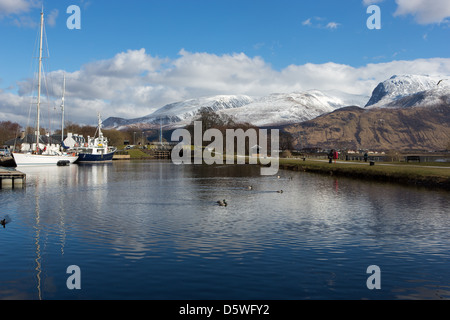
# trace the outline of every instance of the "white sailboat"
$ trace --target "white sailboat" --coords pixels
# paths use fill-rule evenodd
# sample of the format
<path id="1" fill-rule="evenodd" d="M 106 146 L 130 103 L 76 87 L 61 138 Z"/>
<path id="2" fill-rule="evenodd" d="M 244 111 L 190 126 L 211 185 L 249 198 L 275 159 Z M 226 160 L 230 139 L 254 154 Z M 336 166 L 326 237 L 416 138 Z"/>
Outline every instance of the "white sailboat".
<path id="1" fill-rule="evenodd" d="M 37 110 L 37 119 L 35 137 L 35 143 L 30 144 L 30 150 L 23 153 L 13 153 L 13 157 L 17 166 L 54 165 L 67 164 L 71 164 L 75 163 L 79 156 L 75 154 L 66 154 L 60 151 L 58 147 L 55 147 L 50 144 L 48 139 L 46 145 L 41 143 L 40 126 L 40 115 L 42 72 L 42 65 L 43 39 L 44 17 L 44 13 L 41 11 L 40 34 L 39 61 L 38 76 L 38 87 Z M 64 97 L 63 99 L 63 106 L 64 104 Z"/>

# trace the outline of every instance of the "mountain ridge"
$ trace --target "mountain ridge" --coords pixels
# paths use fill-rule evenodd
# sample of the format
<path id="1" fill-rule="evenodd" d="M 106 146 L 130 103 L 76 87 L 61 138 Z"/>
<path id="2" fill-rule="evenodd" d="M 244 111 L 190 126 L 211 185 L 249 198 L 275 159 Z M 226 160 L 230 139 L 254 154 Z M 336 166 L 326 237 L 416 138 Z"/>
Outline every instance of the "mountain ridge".
<path id="1" fill-rule="evenodd" d="M 128 120 L 120 118 L 110 118 L 105 121 L 105 126 L 112 126 L 119 129 L 130 127 L 143 130 L 159 128 L 162 124 L 165 129 L 173 129 L 190 124 L 201 107 L 208 107 L 217 112 L 232 116 L 239 122 L 247 122 L 260 127 L 278 127 L 294 135 L 299 134 L 306 138 L 310 146 L 325 147 L 336 147 L 345 145 L 349 148 L 392 149 L 418 148 L 426 150 L 440 150 L 450 143 L 450 82 L 444 77 L 436 77 L 413 75 L 396 75 L 378 84 L 370 97 L 342 94 L 338 98 L 339 92 L 328 93 L 317 90 L 289 93 L 276 93 L 261 97 L 253 97 L 242 95 L 214 96 L 188 100 L 170 104 L 145 117 Z M 358 102 L 358 106 L 352 106 L 354 101 Z M 298 146 L 301 142 L 297 137 Z"/>
<path id="2" fill-rule="evenodd" d="M 385 108 L 411 107 L 418 106 L 425 106 L 433 103 L 427 103 L 428 96 L 432 99 L 439 95 L 450 95 L 450 86 L 447 81 L 441 77 L 405 74 L 407 75 L 395 75 L 379 84 L 374 90 L 370 99 L 364 108 L 374 108 L 378 107 Z M 416 95 L 416 99 L 410 99 L 412 95 Z M 418 98 L 420 93 L 422 98 L 418 99 Z M 407 99 L 408 103 L 404 103 Z"/>
<path id="3" fill-rule="evenodd" d="M 317 90 L 289 93 L 275 93 L 261 97 L 253 97 L 245 95 L 220 95 L 187 100 L 168 104 L 149 115 L 133 119 L 127 119 L 111 117 L 104 121 L 104 127 L 122 129 L 128 126 L 143 128 L 154 128 L 162 125 L 167 128 L 182 127 L 192 122 L 200 109 L 206 107 L 214 111 L 227 114 L 235 117 L 237 121 L 248 122 L 258 126 L 269 125 L 280 125 L 292 123 L 292 121 L 305 121 L 347 105 L 344 99 Z M 363 101 L 365 97 L 347 94 L 345 99 Z"/>
<path id="4" fill-rule="evenodd" d="M 435 105 L 443 102 L 450 103 L 450 81 L 441 77 L 407 74 L 405 75 L 394 75 L 390 78 L 378 84 L 370 97 L 345 93 L 337 91 L 332 91 L 309 90 L 300 92 L 284 93 L 273 93 L 269 95 L 260 97 L 253 97 L 246 95 L 219 95 L 186 100 L 168 104 L 149 115 L 133 119 L 127 119 L 112 117 L 105 120 L 104 125 L 111 128 L 123 129 L 130 126 L 135 128 L 146 129 L 156 128 L 162 125 L 166 128 L 182 127 L 193 121 L 200 108 L 207 107 L 214 111 L 226 114 L 235 117 L 237 121 L 250 123 L 257 126 L 282 125 L 307 121 L 319 116 L 350 105 L 356 105 L 366 108 L 404 108 Z"/>
<path id="5" fill-rule="evenodd" d="M 402 108 L 395 108 L 389 109 L 377 108 L 369 109 L 357 107 L 348 107 L 339 109 L 331 113 L 320 116 L 312 120 L 283 127 L 283 129 L 293 135 L 296 145 L 302 147 L 317 147 L 327 149 L 336 148 L 340 149 L 355 150 L 367 149 L 372 150 L 422 150 L 433 151 L 446 149 L 450 142 L 450 104 L 443 104 L 430 107 Z"/>

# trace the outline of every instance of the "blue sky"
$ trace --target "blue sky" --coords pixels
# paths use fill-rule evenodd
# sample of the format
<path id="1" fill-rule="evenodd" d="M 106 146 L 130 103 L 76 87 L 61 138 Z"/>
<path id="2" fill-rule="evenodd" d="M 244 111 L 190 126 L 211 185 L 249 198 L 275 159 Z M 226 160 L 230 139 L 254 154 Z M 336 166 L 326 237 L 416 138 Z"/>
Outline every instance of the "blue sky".
<path id="1" fill-rule="evenodd" d="M 320 0 L 314 1 L 274 0 L 83 0 L 45 0 L 44 4 L 50 59 L 46 59 L 46 69 L 58 83 L 63 69 L 68 73 L 68 98 L 72 97 L 73 107 L 84 114 L 92 111 L 94 122 L 96 110 L 111 116 L 137 117 L 146 115 L 168 103 L 201 95 L 222 94 L 241 94 L 258 95 L 273 92 L 314 89 L 339 90 L 354 94 L 370 94 L 373 86 L 397 72 L 449 74 L 450 2 L 445 0 L 424 1 L 388 0 Z M 0 0 L 0 115 L 3 121 L 7 116 L 21 122 L 25 113 L 13 109 L 23 102 L 30 82 L 25 79 L 32 77 L 41 2 L 36 0 Z M 376 4 L 381 9 L 381 30 L 369 30 L 365 24 L 370 15 L 365 11 L 370 4 Z M 65 12 L 71 4 L 81 8 L 81 30 L 69 30 L 65 24 L 70 15 Z M 76 116 L 77 121 L 89 120 Z M 121 83 L 126 89 L 119 89 Z"/>

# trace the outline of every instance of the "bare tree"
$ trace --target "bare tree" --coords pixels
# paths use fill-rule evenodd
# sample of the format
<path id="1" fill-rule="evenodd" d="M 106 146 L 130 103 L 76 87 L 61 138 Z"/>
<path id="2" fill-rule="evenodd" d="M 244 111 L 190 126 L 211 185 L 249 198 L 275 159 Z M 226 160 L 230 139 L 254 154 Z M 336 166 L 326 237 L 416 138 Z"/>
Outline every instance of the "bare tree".
<path id="1" fill-rule="evenodd" d="M 4 121 L 0 122 L 0 146 L 1 146 L 7 141 L 15 138 L 19 135 L 22 128 L 21 127 L 18 123 L 14 123 L 10 121 Z"/>

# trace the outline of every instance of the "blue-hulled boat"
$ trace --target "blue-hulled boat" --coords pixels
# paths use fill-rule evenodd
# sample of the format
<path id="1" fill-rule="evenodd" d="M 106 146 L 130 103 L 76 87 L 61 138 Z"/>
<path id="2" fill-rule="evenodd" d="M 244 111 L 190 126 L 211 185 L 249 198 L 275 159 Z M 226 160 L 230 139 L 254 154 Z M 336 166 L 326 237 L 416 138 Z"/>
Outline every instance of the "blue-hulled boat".
<path id="1" fill-rule="evenodd" d="M 76 150 L 78 154 L 78 159 L 77 163 L 97 163 L 112 162 L 114 155 L 118 148 L 108 146 L 108 139 L 103 136 L 102 130 L 102 121 L 100 115 L 98 115 L 98 129 L 97 127 L 98 137 L 92 138 L 88 136 L 87 142 L 82 146 L 77 147 Z"/>

